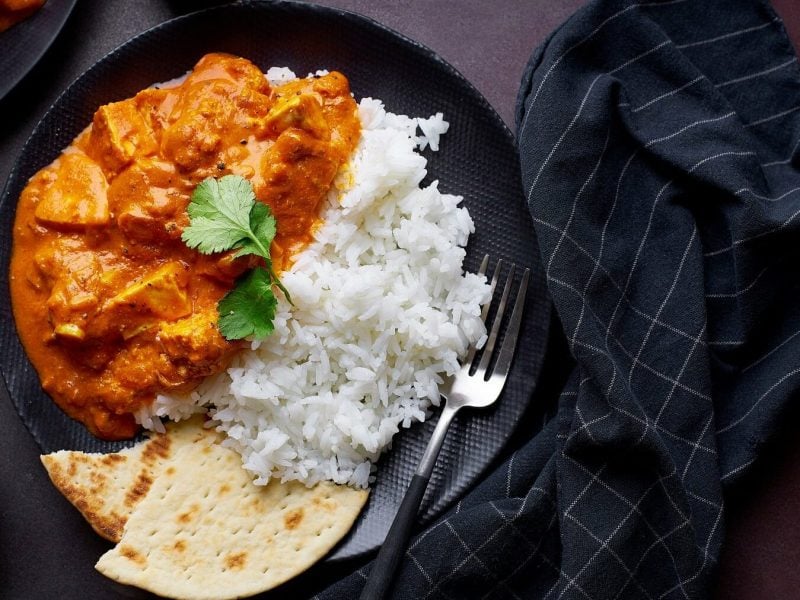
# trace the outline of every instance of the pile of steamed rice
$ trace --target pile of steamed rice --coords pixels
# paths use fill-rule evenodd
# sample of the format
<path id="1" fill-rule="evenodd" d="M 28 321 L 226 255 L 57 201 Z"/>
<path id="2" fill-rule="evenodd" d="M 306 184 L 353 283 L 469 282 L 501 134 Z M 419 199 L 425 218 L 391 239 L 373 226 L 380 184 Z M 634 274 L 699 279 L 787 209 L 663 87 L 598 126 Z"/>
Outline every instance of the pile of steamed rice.
<path id="1" fill-rule="evenodd" d="M 187 397 L 160 396 L 136 417 L 147 429 L 162 429 L 161 417 L 179 420 L 197 412 L 208 412 L 215 427 L 226 434 L 225 444 L 241 453 L 244 467 L 255 476 L 255 484 L 266 484 L 271 477 L 314 484 L 322 479 L 360 487 L 368 486 L 372 466 L 400 428 L 425 419 L 431 406 L 440 405 L 439 384 L 459 368 L 458 361 L 471 343 L 482 343 L 486 332 L 480 317 L 481 304 L 490 298 L 485 277 L 463 272 L 464 248 L 475 227 L 466 209 L 458 206 L 463 198 L 438 191 L 437 183 L 419 187 L 426 173 L 426 159 L 416 151 L 428 145 L 435 151 L 448 126 L 440 113 L 426 120 L 388 113 L 379 100 L 363 99 L 359 106 L 363 137 L 349 166 L 340 174 L 323 212 L 324 224 L 316 231 L 314 241 L 296 257 L 295 265 L 280 276 L 295 305 L 289 305 L 280 294 L 274 334 L 237 355 L 227 371 L 206 380 Z M 273 83 L 295 77 L 287 69 L 271 69 L 267 75 Z"/>

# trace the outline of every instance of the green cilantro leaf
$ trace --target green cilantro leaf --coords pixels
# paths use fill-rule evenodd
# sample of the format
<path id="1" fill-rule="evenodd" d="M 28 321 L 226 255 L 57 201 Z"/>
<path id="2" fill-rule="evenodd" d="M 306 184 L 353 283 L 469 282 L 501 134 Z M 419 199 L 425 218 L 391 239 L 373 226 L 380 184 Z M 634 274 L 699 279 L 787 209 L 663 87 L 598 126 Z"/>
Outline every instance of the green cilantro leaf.
<path id="1" fill-rule="evenodd" d="M 257 338 L 265 338 L 274 331 L 273 321 L 276 313 L 277 301 L 272 291 L 272 277 L 269 272 L 262 268 L 256 268 L 251 271 L 237 283 L 236 287 L 226 294 L 218 303 L 220 333 L 227 339 L 232 340 L 253 336 Z"/>
<path id="2" fill-rule="evenodd" d="M 236 257 L 243 256 L 249 254 L 255 254 L 260 256 L 270 263 L 271 263 L 268 251 L 265 256 L 262 250 L 264 248 L 268 249 L 274 238 L 276 233 L 276 223 L 268 205 L 255 201 L 249 213 L 249 228 L 251 235 L 239 242 L 235 247 L 240 248 L 239 252 L 236 253 Z"/>
<path id="3" fill-rule="evenodd" d="M 240 246 L 246 240 L 252 240 L 260 250 L 257 254 L 268 258 L 268 244 L 265 249 L 251 227 L 250 214 L 256 204 L 255 195 L 249 181 L 237 175 L 227 175 L 219 180 L 208 178 L 199 184 L 194 191 L 187 209 L 191 225 L 183 230 L 182 239 L 188 246 L 206 254 L 219 252 Z"/>
<path id="4" fill-rule="evenodd" d="M 191 224 L 182 231 L 182 239 L 187 246 L 206 254 L 238 249 L 233 258 L 254 254 L 264 259 L 265 268 L 257 268 L 238 281 L 236 285 L 218 304 L 220 332 L 229 340 L 239 339 L 253 335 L 259 338 L 267 337 L 273 330 L 273 321 L 277 304 L 272 288 L 274 283 L 291 303 L 289 294 L 274 272 L 269 250 L 277 229 L 276 221 L 267 205 L 257 201 L 251 183 L 239 175 L 226 175 L 220 179 L 208 178 L 196 186 L 187 209 Z"/>
<path id="5" fill-rule="evenodd" d="M 271 244 L 277 232 L 277 225 L 275 220 L 268 205 L 259 202 L 254 205 L 249 215 L 250 221 L 250 226 L 257 238 L 265 241 L 265 243 Z"/>

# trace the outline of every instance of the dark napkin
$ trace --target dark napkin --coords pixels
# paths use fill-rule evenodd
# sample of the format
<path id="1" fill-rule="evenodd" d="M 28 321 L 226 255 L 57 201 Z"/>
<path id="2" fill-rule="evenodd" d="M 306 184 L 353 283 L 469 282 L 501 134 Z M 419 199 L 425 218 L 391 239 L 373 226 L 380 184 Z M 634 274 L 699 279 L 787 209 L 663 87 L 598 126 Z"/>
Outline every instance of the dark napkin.
<path id="1" fill-rule="evenodd" d="M 523 78 L 516 115 L 524 189 L 537 232 L 548 283 L 575 365 L 559 400 L 557 415 L 436 524 L 417 536 L 408 550 L 394 590 L 395 598 L 702 598 L 710 595 L 724 529 L 724 494 L 754 466 L 760 447 L 777 429 L 800 385 L 800 269 L 796 268 L 800 241 L 800 68 L 782 25 L 767 3 L 755 0 L 603 0 L 590 3 L 559 28 L 533 56 Z M 370 566 L 324 592 L 319 598 L 356 597 Z"/>

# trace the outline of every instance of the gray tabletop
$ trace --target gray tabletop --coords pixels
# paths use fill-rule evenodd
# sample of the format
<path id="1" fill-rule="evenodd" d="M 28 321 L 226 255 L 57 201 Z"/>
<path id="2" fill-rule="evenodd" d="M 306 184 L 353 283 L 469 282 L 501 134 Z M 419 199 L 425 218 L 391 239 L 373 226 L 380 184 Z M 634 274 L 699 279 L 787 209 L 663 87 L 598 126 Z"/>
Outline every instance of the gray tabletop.
<path id="1" fill-rule="evenodd" d="M 0 389 L 0 598 L 26 600 L 53 599 L 84 600 L 87 580 L 105 590 L 104 598 L 150 597 L 106 582 L 92 567 L 109 543 L 101 541 L 50 485 L 38 459 L 38 449 L 5 395 Z M 375 19 L 434 50 L 473 83 L 512 129 L 515 98 L 522 70 L 533 49 L 544 40 L 548 33 L 582 4 L 582 0 L 415 0 L 326 0 L 318 3 L 357 12 Z M 0 183 L 4 183 L 23 144 L 40 118 L 64 88 L 99 58 L 134 35 L 168 19 L 217 2 L 166 0 L 80 0 L 58 38 L 33 70 L 0 103 Z M 800 509 L 800 448 L 798 442 L 787 441 L 776 446 L 777 466 L 734 499 L 728 520 L 730 533 L 722 561 L 718 598 L 797 598 L 800 576 L 796 567 L 800 552 L 800 529 L 796 515 Z M 346 564 L 335 568 L 322 566 L 266 598 L 303 597 L 345 573 Z M 800 9 L 795 0 L 774 0 L 796 42 L 800 36 Z"/>

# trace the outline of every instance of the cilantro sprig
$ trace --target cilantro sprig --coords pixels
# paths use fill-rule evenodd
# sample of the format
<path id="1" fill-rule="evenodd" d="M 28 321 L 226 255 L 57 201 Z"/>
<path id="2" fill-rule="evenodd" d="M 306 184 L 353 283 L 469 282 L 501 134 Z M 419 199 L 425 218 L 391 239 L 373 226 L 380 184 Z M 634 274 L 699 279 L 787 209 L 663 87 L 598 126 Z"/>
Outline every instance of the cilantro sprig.
<path id="1" fill-rule="evenodd" d="M 182 240 L 189 247 L 208 254 L 237 249 L 234 258 L 252 254 L 263 258 L 264 267 L 257 267 L 238 280 L 235 287 L 218 302 L 220 332 L 228 341 L 249 337 L 264 338 L 273 332 L 277 300 L 273 291 L 273 285 L 277 286 L 291 303 L 290 295 L 280 282 L 273 269 L 269 250 L 276 233 L 276 221 L 267 205 L 257 201 L 251 183 L 239 175 L 226 175 L 220 179 L 208 178 L 196 186 L 187 209 L 191 224 L 182 231 Z"/>

